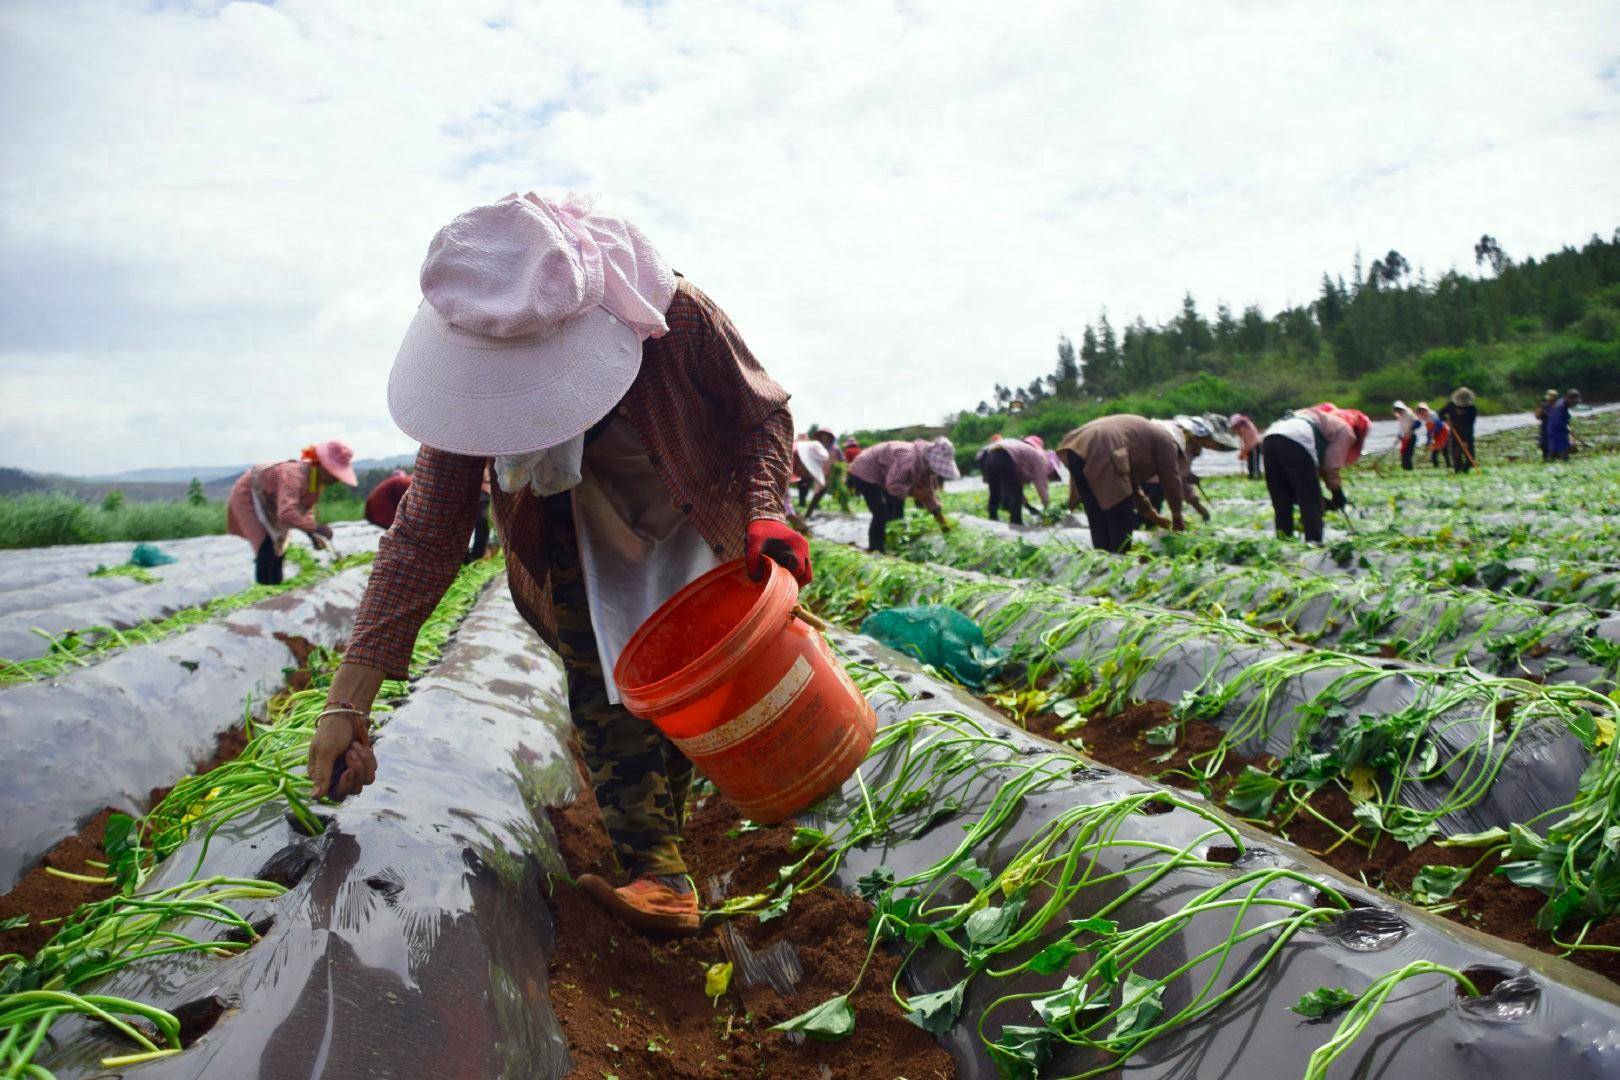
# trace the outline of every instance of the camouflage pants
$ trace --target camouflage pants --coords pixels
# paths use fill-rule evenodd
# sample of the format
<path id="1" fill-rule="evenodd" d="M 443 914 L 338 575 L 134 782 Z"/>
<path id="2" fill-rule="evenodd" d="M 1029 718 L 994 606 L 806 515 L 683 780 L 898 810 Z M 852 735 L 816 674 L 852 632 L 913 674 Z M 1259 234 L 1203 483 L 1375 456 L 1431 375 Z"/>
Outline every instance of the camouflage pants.
<path id="1" fill-rule="evenodd" d="M 692 773 L 691 763 L 654 725 L 609 702 L 579 559 L 569 492 L 545 498 L 544 507 L 550 544 L 551 587 L 561 655 L 567 676 L 570 709 L 596 799 L 620 866 L 631 879 L 642 874 L 671 875 L 687 873 L 678 845 Z"/>

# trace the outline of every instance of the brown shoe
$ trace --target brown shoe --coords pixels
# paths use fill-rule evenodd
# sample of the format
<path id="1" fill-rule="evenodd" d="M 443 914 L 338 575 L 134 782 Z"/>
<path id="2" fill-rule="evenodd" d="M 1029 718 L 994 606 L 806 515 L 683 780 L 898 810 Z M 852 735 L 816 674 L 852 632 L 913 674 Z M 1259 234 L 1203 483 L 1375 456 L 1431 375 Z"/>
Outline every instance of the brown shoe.
<path id="1" fill-rule="evenodd" d="M 601 876 L 585 874 L 578 879 L 579 886 L 592 900 L 611 915 L 643 934 L 661 937 L 682 937 L 696 935 L 700 925 L 699 907 L 695 891 L 680 892 L 655 876 L 641 876 L 624 887 L 615 888 Z"/>

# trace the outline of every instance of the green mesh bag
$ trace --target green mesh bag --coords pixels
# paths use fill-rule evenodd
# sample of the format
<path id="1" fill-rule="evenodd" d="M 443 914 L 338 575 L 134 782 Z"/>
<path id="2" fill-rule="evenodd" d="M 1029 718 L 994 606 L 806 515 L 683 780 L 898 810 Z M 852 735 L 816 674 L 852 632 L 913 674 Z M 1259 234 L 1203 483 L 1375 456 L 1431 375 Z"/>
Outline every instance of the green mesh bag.
<path id="1" fill-rule="evenodd" d="M 946 673 L 965 686 L 979 690 L 1005 659 L 1005 651 L 987 646 L 982 630 L 972 619 L 949 607 L 934 605 L 886 609 L 869 616 L 862 625 L 860 632 L 894 649 Z"/>
<path id="2" fill-rule="evenodd" d="M 175 563 L 176 558 L 163 552 L 153 544 L 143 542 L 136 545 L 129 560 L 129 565 L 146 568 Z"/>

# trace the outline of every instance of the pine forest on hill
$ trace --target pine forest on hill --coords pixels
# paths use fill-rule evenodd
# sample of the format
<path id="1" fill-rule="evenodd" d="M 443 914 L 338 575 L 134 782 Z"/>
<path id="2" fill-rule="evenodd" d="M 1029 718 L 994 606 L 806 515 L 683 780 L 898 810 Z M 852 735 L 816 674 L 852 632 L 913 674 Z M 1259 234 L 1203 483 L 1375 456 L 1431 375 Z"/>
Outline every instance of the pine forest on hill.
<path id="1" fill-rule="evenodd" d="M 1607 241 L 1594 234 L 1583 246 L 1517 261 L 1487 234 L 1474 247 L 1475 276 L 1451 270 L 1432 280 L 1394 249 L 1364 268 L 1358 254 L 1350 280 L 1323 273 L 1315 300 L 1267 316 L 1255 305 L 1236 313 L 1222 303 L 1210 319 L 1188 293 L 1177 316 L 1156 327 L 1139 318 L 1117 329 L 1104 312 L 1081 332 L 1078 348 L 1068 337 L 1059 338 L 1056 369 L 1024 386 L 996 385 L 991 397 L 945 420 L 964 462 L 991 433 L 1040 434 L 1050 443 L 1091 418 L 1110 413 L 1245 412 L 1264 422 L 1299 405 L 1327 399 L 1383 416 L 1393 401 L 1441 397 L 1462 384 L 1474 389 L 1485 412 L 1528 407 L 1548 388 L 1578 387 L 1592 401 L 1620 396 L 1620 228 Z M 856 433 L 864 442 L 941 430 L 913 427 Z"/>

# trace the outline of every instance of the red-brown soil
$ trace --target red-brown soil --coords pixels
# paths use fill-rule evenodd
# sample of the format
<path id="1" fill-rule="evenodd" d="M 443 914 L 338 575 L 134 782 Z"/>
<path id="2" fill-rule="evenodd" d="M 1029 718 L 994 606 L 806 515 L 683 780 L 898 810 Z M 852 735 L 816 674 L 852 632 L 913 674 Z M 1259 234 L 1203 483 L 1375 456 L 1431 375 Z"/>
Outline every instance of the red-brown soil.
<path id="1" fill-rule="evenodd" d="M 111 886 L 67 879 L 48 872 L 47 868 L 98 878 L 105 872 L 90 862 L 105 862 L 103 843 L 107 820 L 117 810 L 104 807 L 80 829 L 53 848 L 9 892 L 0 897 L 0 922 L 18 915 L 30 916 L 29 926 L 0 934 L 0 954 L 15 952 L 30 956 L 56 932 L 56 922 L 75 912 L 81 905 L 103 899 L 113 894 Z M 196 773 L 206 772 L 238 756 L 247 740 L 243 728 L 236 728 L 219 735 L 214 754 L 195 769 Z M 154 788 L 150 793 L 148 806 L 155 805 L 171 788 Z"/>
<path id="2" fill-rule="evenodd" d="M 870 1080 L 930 1080 L 954 1076 L 954 1062 L 930 1035 L 906 1021 L 889 993 L 899 958 L 880 948 L 852 1001 L 857 1016 L 855 1032 L 840 1043 L 794 1042 L 769 1028 L 851 988 L 866 954 L 869 905 L 828 885 L 794 899 L 786 916 L 762 924 L 747 916 L 731 921 L 749 948 L 758 951 L 785 940 L 795 951 L 805 974 L 790 997 L 781 997 L 767 984 L 745 988 L 737 978 L 716 1003 L 704 995 L 704 971 L 728 958 L 714 926 L 691 940 L 651 943 L 608 918 L 568 881 L 554 880 L 551 901 L 557 922 L 557 951 L 551 966 L 551 995 L 575 1064 L 569 1076 L 584 1079 L 749 1077 Z M 710 879 L 729 874 L 725 895 L 740 896 L 766 891 L 789 856 L 790 827 L 773 827 L 728 838 L 742 819 L 725 800 L 712 794 L 694 807 L 682 847 L 702 895 Z M 570 873 L 596 872 L 612 878 L 608 843 L 596 806 L 587 794 L 570 807 L 550 813 Z"/>
<path id="3" fill-rule="evenodd" d="M 9 893 L 0 896 L 0 922 L 21 914 L 30 917 L 28 926 L 0 934 L 0 955 L 17 952 L 30 957 L 56 932 L 57 923 L 84 905 L 112 895 L 111 886 L 67 879 L 48 872 L 47 868 L 92 877 L 101 877 L 104 871 L 89 863 L 106 861 L 103 846 L 107 819 L 118 810 L 108 807 L 99 812 L 74 834 L 64 839 L 34 866 Z M 236 727 L 219 734 L 213 754 L 193 767 L 193 775 L 203 774 L 238 757 L 247 743 L 245 728 Z M 287 678 L 286 689 L 299 690 L 307 687 L 311 677 L 306 664 L 313 647 L 301 636 L 276 634 L 292 653 L 297 667 Z M 151 789 L 146 806 L 154 806 L 168 794 L 170 786 Z"/>
<path id="4" fill-rule="evenodd" d="M 1094 716 L 1084 725 L 1059 736 L 1052 731 L 1060 721 L 1050 715 L 1032 718 L 1027 725 L 1031 733 L 1058 740 L 1081 737 L 1086 755 L 1111 767 L 1183 788 L 1195 786 L 1184 772 L 1189 756 L 1214 748 L 1223 736 L 1219 728 L 1204 721 L 1188 721 L 1173 755 L 1166 761 L 1154 761 L 1168 749 L 1145 743 L 1146 730 L 1171 722 L 1171 707 L 1162 701 L 1132 704 L 1115 716 Z M 1278 832 L 1352 879 L 1405 899 L 1418 872 L 1426 865 L 1472 865 L 1482 854 L 1479 850 L 1443 848 L 1431 841 L 1411 850 L 1402 843 L 1383 837 L 1371 851 L 1354 842 L 1339 843 L 1340 833 L 1303 813 L 1279 830 L 1263 822 L 1254 823 Z M 1555 955 L 1565 951 L 1535 926 L 1535 917 L 1547 898 L 1541 892 L 1516 885 L 1492 872 L 1494 859 L 1479 867 L 1448 901 L 1456 906 L 1437 913 L 1469 927 Z M 1344 830 L 1355 826 L 1351 802 L 1337 788 L 1325 788 L 1312 798 L 1312 807 Z M 1267 761 L 1229 753 L 1211 785 L 1210 800 L 1221 806 L 1228 786 L 1249 764 L 1262 765 Z M 1620 982 L 1620 952 L 1579 950 L 1566 957 L 1574 963 Z M 1620 946 L 1620 918 L 1610 918 L 1592 927 L 1585 940 L 1588 945 Z M 1576 939 L 1580 928 L 1572 926 L 1560 935 L 1566 942 Z"/>

